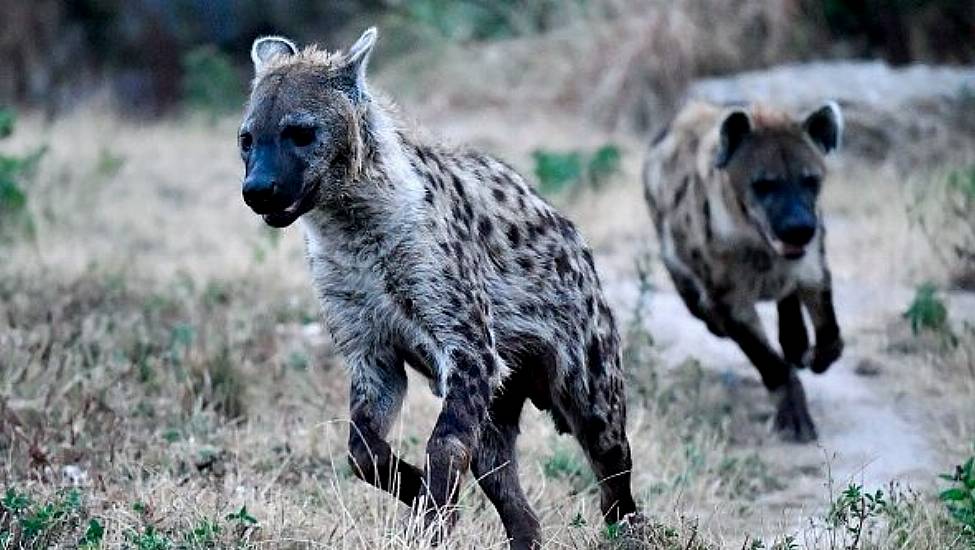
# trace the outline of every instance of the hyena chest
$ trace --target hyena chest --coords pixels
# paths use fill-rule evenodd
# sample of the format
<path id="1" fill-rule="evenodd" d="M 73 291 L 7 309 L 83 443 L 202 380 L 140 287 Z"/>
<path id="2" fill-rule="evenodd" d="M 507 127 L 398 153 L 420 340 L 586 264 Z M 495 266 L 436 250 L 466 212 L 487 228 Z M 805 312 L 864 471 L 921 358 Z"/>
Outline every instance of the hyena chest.
<path id="1" fill-rule="evenodd" d="M 705 286 L 711 289 L 713 293 L 723 295 L 731 301 L 750 303 L 765 300 L 778 300 L 790 293 L 796 288 L 797 282 L 794 266 L 780 258 L 771 251 L 755 246 L 740 245 L 737 247 L 722 251 L 715 251 L 701 259 L 695 271 L 706 281 Z"/>

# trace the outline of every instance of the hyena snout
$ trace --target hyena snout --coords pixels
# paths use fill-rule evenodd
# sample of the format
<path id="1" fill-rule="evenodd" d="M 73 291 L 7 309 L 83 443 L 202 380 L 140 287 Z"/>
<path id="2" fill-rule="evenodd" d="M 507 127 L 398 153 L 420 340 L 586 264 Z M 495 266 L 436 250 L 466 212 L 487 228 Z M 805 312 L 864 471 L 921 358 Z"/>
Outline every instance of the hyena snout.
<path id="1" fill-rule="evenodd" d="M 794 259 L 803 257 L 806 247 L 814 238 L 818 227 L 818 221 L 815 213 L 804 208 L 797 208 L 776 220 L 771 224 L 774 235 L 781 254 L 787 258 Z"/>
<path id="2" fill-rule="evenodd" d="M 257 213 L 262 214 L 285 208 L 290 204 L 289 198 L 285 197 L 280 185 L 276 179 L 264 174 L 255 174 L 245 178 L 242 192 L 245 203 Z"/>
<path id="3" fill-rule="evenodd" d="M 798 217 L 792 218 L 781 224 L 776 230 L 778 238 L 785 243 L 794 246 L 805 246 L 811 241 L 815 234 L 816 230 L 816 220 L 812 217 Z"/>

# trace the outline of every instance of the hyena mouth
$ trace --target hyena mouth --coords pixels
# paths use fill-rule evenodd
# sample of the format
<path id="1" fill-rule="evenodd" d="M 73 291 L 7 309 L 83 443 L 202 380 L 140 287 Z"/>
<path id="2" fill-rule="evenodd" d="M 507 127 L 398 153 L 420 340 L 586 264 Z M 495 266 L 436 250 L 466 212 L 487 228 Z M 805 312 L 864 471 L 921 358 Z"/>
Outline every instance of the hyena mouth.
<path id="1" fill-rule="evenodd" d="M 775 249 L 781 256 L 789 260 L 797 260 L 802 258 L 806 252 L 806 245 L 798 245 L 782 242 L 784 241 L 775 240 Z"/>
<path id="2" fill-rule="evenodd" d="M 265 214 L 262 217 L 266 224 L 275 228 L 284 228 L 290 225 L 301 216 L 307 212 L 314 206 L 317 194 L 318 184 L 306 188 L 302 194 L 294 203 L 282 210 Z"/>

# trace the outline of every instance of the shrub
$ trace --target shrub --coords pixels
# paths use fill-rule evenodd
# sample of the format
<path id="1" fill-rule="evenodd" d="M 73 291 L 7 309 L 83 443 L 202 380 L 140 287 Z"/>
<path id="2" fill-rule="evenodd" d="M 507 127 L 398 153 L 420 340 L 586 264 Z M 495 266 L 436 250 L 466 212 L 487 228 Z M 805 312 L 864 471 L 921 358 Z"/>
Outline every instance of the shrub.
<path id="1" fill-rule="evenodd" d="M 918 335 L 925 331 L 945 334 L 950 332 L 948 321 L 948 310 L 942 298 L 938 294 L 937 289 L 932 283 L 924 283 L 917 288 L 915 296 L 909 307 L 902 315 L 909 321 L 913 334 Z"/>
<path id="2" fill-rule="evenodd" d="M 183 100 L 186 107 L 215 116 L 238 110 L 245 99 L 240 78 L 230 58 L 212 45 L 204 45 L 191 50 L 184 55 L 183 62 L 184 73 L 182 82 Z"/>
<path id="3" fill-rule="evenodd" d="M 579 151 L 557 152 L 539 149 L 532 153 L 535 164 L 534 172 L 539 182 L 539 191 L 545 194 L 555 194 L 568 189 L 577 189 L 583 184 L 593 188 L 599 188 L 619 172 L 622 155 L 619 148 L 612 144 L 607 144 L 590 153 L 586 153 Z"/>
<path id="4" fill-rule="evenodd" d="M 971 456 L 963 465 L 957 466 L 954 473 L 942 475 L 942 479 L 949 481 L 951 486 L 940 493 L 939 498 L 945 505 L 948 511 L 959 527 L 963 535 L 975 546 L 975 456 Z"/>

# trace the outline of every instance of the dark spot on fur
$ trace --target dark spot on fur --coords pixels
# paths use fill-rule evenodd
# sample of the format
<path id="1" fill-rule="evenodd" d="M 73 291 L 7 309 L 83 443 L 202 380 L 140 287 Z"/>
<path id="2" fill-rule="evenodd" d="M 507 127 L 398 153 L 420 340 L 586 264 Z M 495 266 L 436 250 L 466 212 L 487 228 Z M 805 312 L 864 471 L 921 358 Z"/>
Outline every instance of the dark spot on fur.
<path id="1" fill-rule="evenodd" d="M 478 225 L 478 229 L 481 239 L 487 239 L 492 234 L 493 230 L 493 225 L 491 221 L 488 217 L 484 216 L 479 219 Z"/>
<path id="2" fill-rule="evenodd" d="M 507 238 L 511 246 L 511 247 L 515 249 L 519 247 L 521 239 L 521 235 L 520 231 L 517 226 L 513 224 L 509 224 L 506 233 Z"/>
<path id="3" fill-rule="evenodd" d="M 498 188 L 494 188 L 492 191 L 493 197 L 494 195 L 495 200 L 501 203 L 505 202 L 506 198 L 504 191 Z"/>
<path id="4" fill-rule="evenodd" d="M 666 137 L 669 133 L 671 128 L 670 127 L 670 123 L 668 123 L 656 134 L 651 143 L 651 146 L 656 146 L 660 144 Z"/>
<path id="5" fill-rule="evenodd" d="M 690 183 L 690 176 L 685 176 L 680 185 L 675 192 L 675 196 L 673 206 L 676 207 L 681 203 L 689 187 Z"/>
<path id="6" fill-rule="evenodd" d="M 554 264 L 556 271 L 560 277 L 564 280 L 567 274 L 568 274 L 572 271 L 571 264 L 567 255 L 563 249 L 554 259 Z"/>
<path id="7" fill-rule="evenodd" d="M 466 192 L 464 188 L 462 183 L 456 174 L 451 173 L 452 182 L 457 193 L 460 198 L 466 199 Z"/>
<path id="8" fill-rule="evenodd" d="M 703 206 L 703 218 L 705 233 L 705 237 L 707 242 L 711 241 L 713 237 L 711 223 L 711 217 L 710 204 L 708 200 L 705 200 Z"/>

